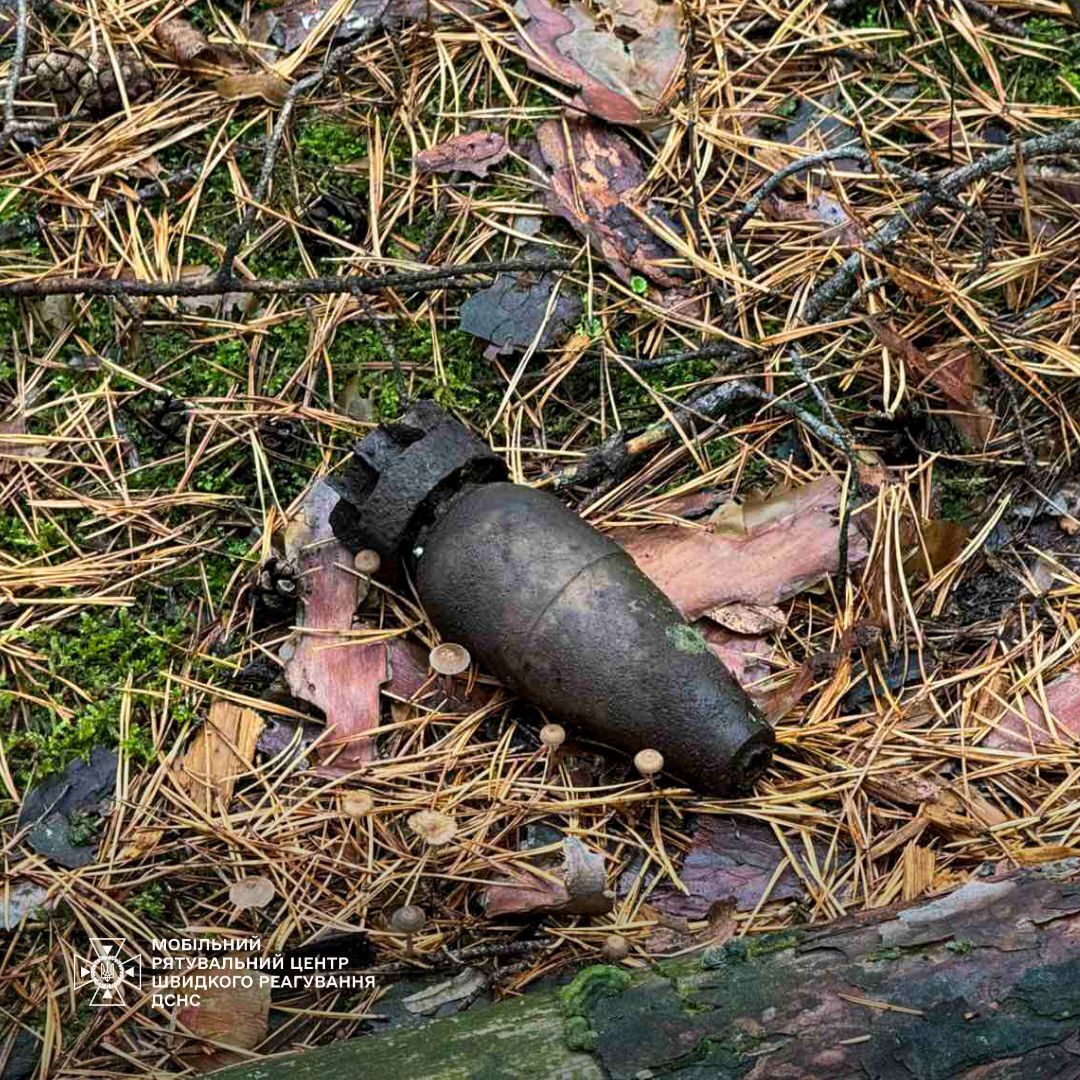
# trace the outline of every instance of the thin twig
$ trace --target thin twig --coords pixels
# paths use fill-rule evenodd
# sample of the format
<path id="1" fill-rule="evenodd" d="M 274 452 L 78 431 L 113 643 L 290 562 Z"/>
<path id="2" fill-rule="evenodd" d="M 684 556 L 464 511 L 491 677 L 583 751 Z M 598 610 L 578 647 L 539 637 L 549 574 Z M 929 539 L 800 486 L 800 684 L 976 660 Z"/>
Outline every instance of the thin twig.
<path id="1" fill-rule="evenodd" d="M 370 278 L 348 275 L 305 278 L 287 278 L 237 279 L 223 281 L 217 276 L 179 281 L 109 279 L 92 277 L 54 278 L 0 282 L 0 296 L 33 296 L 68 295 L 154 297 L 185 297 L 218 295 L 228 292 L 268 295 L 300 295 L 370 294 L 389 288 L 423 291 L 445 287 L 448 283 L 474 274 L 486 275 L 508 272 L 568 270 L 572 265 L 565 259 L 518 259 L 513 260 L 478 262 L 412 272 L 397 272 Z"/>

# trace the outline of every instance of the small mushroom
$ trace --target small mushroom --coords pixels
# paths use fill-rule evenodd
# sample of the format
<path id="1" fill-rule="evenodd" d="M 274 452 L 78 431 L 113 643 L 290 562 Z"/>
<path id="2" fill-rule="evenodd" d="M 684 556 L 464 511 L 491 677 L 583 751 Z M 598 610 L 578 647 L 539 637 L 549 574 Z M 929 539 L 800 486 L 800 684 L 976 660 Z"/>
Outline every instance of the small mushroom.
<path id="1" fill-rule="evenodd" d="M 423 929 L 427 918 L 423 908 L 413 904 L 407 904 L 396 909 L 392 914 L 389 921 L 391 929 L 395 932 L 409 937 Z"/>
<path id="2" fill-rule="evenodd" d="M 264 907 L 272 901 L 275 895 L 275 886 L 271 880 L 261 875 L 243 878 L 233 883 L 229 891 L 230 900 L 238 909 L 259 908 Z"/>
<path id="3" fill-rule="evenodd" d="M 373 575 L 379 571 L 381 563 L 381 558 L 378 552 L 372 549 L 362 549 L 355 554 L 353 561 L 354 569 L 358 572 L 365 575 Z"/>
<path id="4" fill-rule="evenodd" d="M 454 818 L 435 810 L 421 810 L 409 816 L 408 823 L 410 828 L 428 844 L 434 847 L 443 846 L 453 839 L 457 831 L 457 825 Z"/>
<path id="5" fill-rule="evenodd" d="M 552 750 L 556 749 L 564 743 L 566 738 L 566 731 L 562 725 L 555 723 L 548 723 L 541 728 L 539 734 L 539 738 L 542 745 Z"/>
<path id="6" fill-rule="evenodd" d="M 342 813 L 349 817 L 358 819 L 366 817 L 371 814 L 374 808 L 374 800 L 370 793 L 363 791 L 345 793 L 341 798 L 340 805 Z"/>
<path id="7" fill-rule="evenodd" d="M 621 934 L 614 933 L 607 936 L 602 947 L 602 956 L 611 963 L 619 963 L 629 955 L 630 950 L 629 941 Z"/>
<path id="8" fill-rule="evenodd" d="M 457 643 L 445 642 L 432 649 L 429 655 L 429 662 L 433 670 L 441 676 L 453 676 L 461 674 L 467 670 L 471 663 L 471 656 L 465 647 Z"/>
<path id="9" fill-rule="evenodd" d="M 654 749 L 648 748 L 640 751 L 635 755 L 633 762 L 636 769 L 643 777 L 650 778 L 661 772 L 664 766 L 664 759 L 660 752 Z"/>

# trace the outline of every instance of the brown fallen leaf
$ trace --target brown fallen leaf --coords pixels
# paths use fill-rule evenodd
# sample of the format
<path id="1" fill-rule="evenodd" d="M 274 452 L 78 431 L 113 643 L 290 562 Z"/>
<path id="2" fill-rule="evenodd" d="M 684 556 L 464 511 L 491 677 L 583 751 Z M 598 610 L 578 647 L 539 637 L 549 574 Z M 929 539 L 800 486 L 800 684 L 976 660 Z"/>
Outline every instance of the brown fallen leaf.
<path id="1" fill-rule="evenodd" d="M 851 217 L 839 201 L 827 194 L 819 192 L 808 200 L 784 200 L 773 194 L 762 206 L 763 215 L 770 220 L 820 223 L 826 227 L 820 237 L 821 241 L 828 243 L 835 241 L 842 250 L 849 250 L 859 245 L 863 240 L 863 231 L 859 223 Z"/>
<path id="2" fill-rule="evenodd" d="M 536 132 L 538 148 L 545 164 L 552 170 L 546 200 L 549 211 L 564 218 L 601 255 L 620 279 L 628 282 L 635 271 L 666 288 L 679 283 L 658 264 L 674 258 L 674 251 L 642 220 L 651 218 L 675 234 L 678 230 L 657 204 L 643 201 L 637 192 L 647 178 L 635 150 L 625 139 L 608 129 L 590 122 L 563 123 L 551 120 L 540 125 Z"/>
<path id="3" fill-rule="evenodd" d="M 647 941 L 647 951 L 652 955 L 671 955 L 688 950 L 722 946 L 733 937 L 737 926 L 734 916 L 736 908 L 734 902 L 729 899 L 714 901 L 705 916 L 706 924 L 704 928 L 695 930 L 690 927 L 689 920 L 678 916 L 660 915 L 661 925 L 651 932 Z"/>
<path id="4" fill-rule="evenodd" d="M 467 172 L 484 179 L 489 169 L 504 159 L 510 151 L 504 137 L 498 133 L 486 131 L 477 131 L 454 137 L 416 154 L 416 163 L 421 172 L 451 173 L 457 171 Z"/>
<path id="5" fill-rule="evenodd" d="M 938 389 L 949 404 L 957 411 L 953 418 L 954 425 L 974 446 L 981 447 L 989 436 L 993 422 L 993 412 L 978 400 L 978 392 L 981 382 L 981 372 L 973 350 L 965 344 L 948 346 L 943 349 L 936 349 L 932 355 L 925 353 L 910 340 L 879 320 L 867 317 L 868 325 L 886 350 L 903 361 L 914 374 Z"/>
<path id="6" fill-rule="evenodd" d="M 701 818 L 690 849 L 679 872 L 680 878 L 687 891 L 683 893 L 670 885 L 661 885 L 651 893 L 650 904 L 665 914 L 694 919 L 706 917 L 713 904 L 719 901 L 731 901 L 738 910 L 752 910 L 759 904 L 772 881 L 767 901 L 798 900 L 805 895 L 804 887 L 789 863 L 773 882 L 777 869 L 788 858 L 770 827 L 755 821 L 742 821 L 709 816 Z"/>
<path id="7" fill-rule="evenodd" d="M 586 8 L 572 2 L 561 11 L 546 0 L 519 0 L 514 12 L 523 20 L 519 40 L 529 68 L 578 89 L 575 106 L 609 122 L 633 125 L 642 124 L 661 110 L 674 87 L 682 63 L 681 10 L 678 4 L 664 4 L 649 0 L 612 0 L 607 8 L 615 32 L 599 29 Z M 616 35 L 620 30 L 629 39 L 628 45 Z"/>
<path id="8" fill-rule="evenodd" d="M 198 1073 L 207 1073 L 249 1059 L 251 1055 L 243 1052 L 253 1050 L 267 1035 L 271 992 L 271 985 L 257 975 L 251 978 L 251 986 L 240 985 L 240 980 L 249 973 L 246 965 L 250 955 L 247 951 L 239 955 L 227 951 L 216 956 L 219 962 L 220 985 L 211 984 L 198 992 L 199 1003 L 182 1006 L 177 1013 L 177 1021 L 192 1037 L 178 1050 L 185 1064 Z"/>
<path id="9" fill-rule="evenodd" d="M 837 569 L 839 540 L 838 513 L 840 486 L 834 478 L 825 478 L 795 489 L 779 490 L 764 500 L 745 500 L 736 513 L 726 513 L 720 533 L 699 527 L 663 526 L 615 532 L 614 537 L 689 621 L 710 610 L 733 603 L 775 605 L 822 580 Z M 868 553 L 863 535 L 853 527 L 849 530 L 849 561 L 857 566 Z"/>
<path id="10" fill-rule="evenodd" d="M 221 79 L 214 83 L 214 89 L 224 100 L 239 100 L 256 97 L 275 107 L 284 105 L 290 86 L 288 81 L 271 72 L 259 72 L 235 74 Z"/>
<path id="11" fill-rule="evenodd" d="M 354 770 L 375 758 L 374 742 L 361 736 L 378 725 L 380 717 L 380 686 L 389 679 L 387 643 L 357 643 L 342 635 L 352 629 L 360 582 L 352 568 L 352 554 L 333 537 L 328 515 L 340 496 L 324 481 L 317 482 L 307 494 L 295 519 L 286 527 L 285 544 L 287 557 L 297 568 L 297 580 L 304 584 L 297 616 L 298 635 L 282 649 L 285 676 L 293 695 L 320 708 L 331 731 L 317 748 L 324 770 L 337 774 Z"/>
<path id="12" fill-rule="evenodd" d="M 704 636 L 710 649 L 744 688 L 749 688 L 767 678 L 773 672 L 768 662 L 771 649 L 764 636 L 735 633 L 708 620 L 703 620 L 697 624 Z"/>
<path id="13" fill-rule="evenodd" d="M 1045 685 L 1045 702 L 1050 714 L 1049 719 L 1043 707 L 1033 694 L 1025 694 L 1020 705 L 1021 712 L 1011 707 L 999 717 L 982 743 L 983 747 L 1029 753 L 1038 748 L 1058 744 L 1068 744 L 1080 741 L 1080 667 L 1072 667 Z"/>
<path id="14" fill-rule="evenodd" d="M 947 519 L 933 519 L 924 523 L 920 529 L 921 539 L 904 561 L 903 567 L 905 575 L 916 581 L 925 580 L 953 562 L 965 548 L 969 539 L 969 531 L 963 524 Z"/>
<path id="15" fill-rule="evenodd" d="M 489 919 L 510 915 L 550 913 L 599 915 L 611 911 L 614 905 L 614 894 L 606 888 L 606 873 L 604 855 L 589 849 L 576 836 L 563 839 L 563 862 L 561 867 L 552 871 L 549 878 L 529 873 L 525 870 L 514 870 L 514 881 L 491 885 L 485 890 L 485 910 Z"/>

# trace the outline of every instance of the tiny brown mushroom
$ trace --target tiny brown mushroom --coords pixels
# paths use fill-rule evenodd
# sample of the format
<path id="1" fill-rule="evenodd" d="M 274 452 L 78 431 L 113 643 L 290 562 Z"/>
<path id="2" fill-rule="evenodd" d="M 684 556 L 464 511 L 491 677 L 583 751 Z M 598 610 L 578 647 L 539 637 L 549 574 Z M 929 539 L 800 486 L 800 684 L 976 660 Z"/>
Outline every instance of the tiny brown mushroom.
<path id="1" fill-rule="evenodd" d="M 461 674 L 467 670 L 471 663 L 471 656 L 465 647 L 457 643 L 445 642 L 432 649 L 429 655 L 429 662 L 433 670 L 441 676 L 453 676 Z"/>
<path id="2" fill-rule="evenodd" d="M 427 919 L 424 909 L 418 905 L 408 904 L 400 907 L 393 912 L 389 920 L 391 929 L 395 932 L 409 937 L 423 929 Z"/>
<path id="3" fill-rule="evenodd" d="M 372 549 L 362 549 L 354 555 L 353 563 L 355 570 L 362 574 L 371 575 L 377 573 L 380 568 L 381 562 L 381 558 L 378 552 Z"/>
<path id="4" fill-rule="evenodd" d="M 614 933 L 607 936 L 602 947 L 602 953 L 605 959 L 613 963 L 621 962 L 629 955 L 630 949 L 629 943 L 623 935 Z"/>

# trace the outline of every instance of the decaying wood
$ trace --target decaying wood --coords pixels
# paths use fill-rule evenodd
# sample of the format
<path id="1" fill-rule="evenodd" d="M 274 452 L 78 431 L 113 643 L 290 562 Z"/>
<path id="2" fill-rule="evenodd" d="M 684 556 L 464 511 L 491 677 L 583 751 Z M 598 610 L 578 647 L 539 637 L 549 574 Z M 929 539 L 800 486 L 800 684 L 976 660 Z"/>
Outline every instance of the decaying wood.
<path id="1" fill-rule="evenodd" d="M 1080 863 L 1072 860 L 1009 877 L 972 880 L 953 893 L 914 905 L 871 912 L 819 928 L 743 939 L 665 964 L 661 970 L 634 972 L 602 965 L 586 969 L 561 991 L 548 990 L 396 1034 L 368 1037 L 224 1071 L 220 1080 L 303 1080 L 375 1075 L 385 1080 L 425 1077 L 551 1077 L 626 1080 L 648 1076 L 788 1080 L 889 1078 L 919 1080 L 1080 1076 Z"/>

